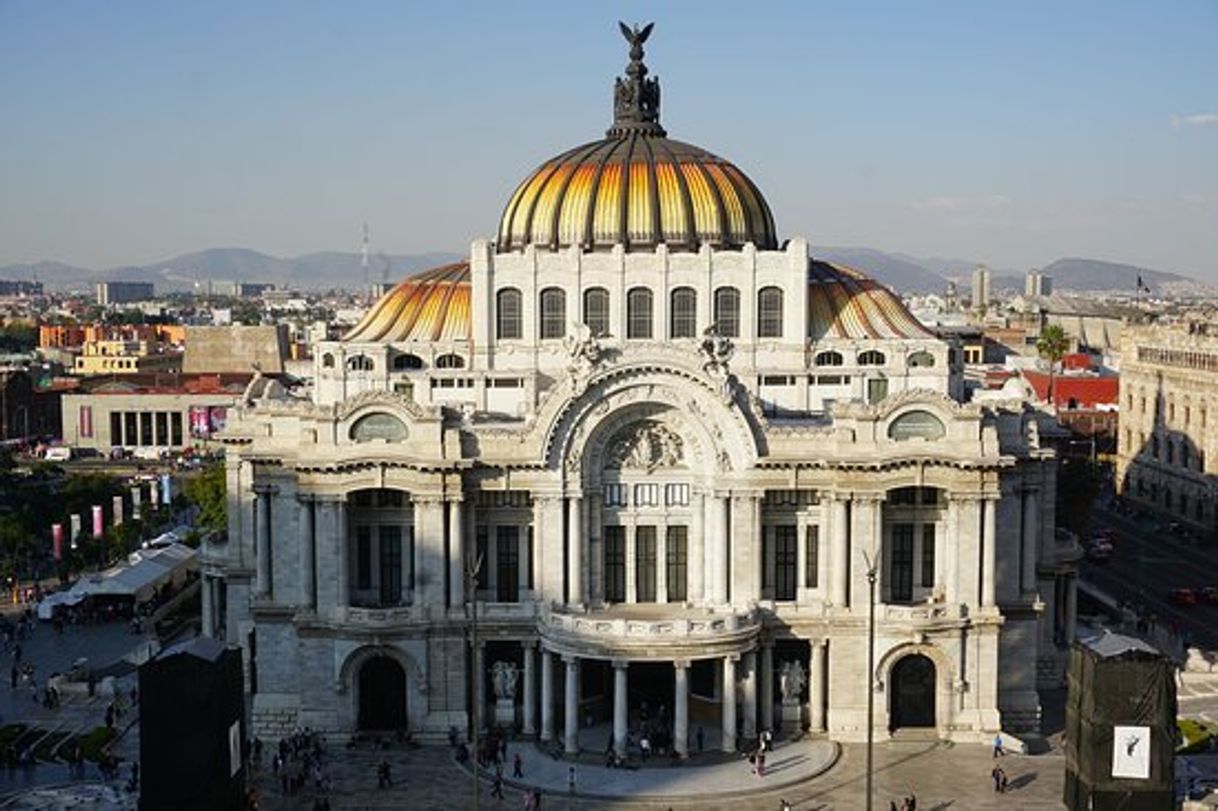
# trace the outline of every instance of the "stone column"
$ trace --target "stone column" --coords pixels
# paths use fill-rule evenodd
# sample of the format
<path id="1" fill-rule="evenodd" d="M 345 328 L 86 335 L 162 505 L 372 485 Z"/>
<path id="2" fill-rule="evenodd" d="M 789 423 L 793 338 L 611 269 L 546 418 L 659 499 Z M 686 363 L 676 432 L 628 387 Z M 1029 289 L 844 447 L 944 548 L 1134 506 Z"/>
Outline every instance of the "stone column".
<path id="1" fill-rule="evenodd" d="M 523 690 L 522 711 L 523 715 L 522 732 L 526 735 L 532 735 L 536 733 L 536 717 L 535 701 L 536 685 L 535 664 L 536 642 L 529 640 L 522 642 L 523 664 Z"/>
<path id="2" fill-rule="evenodd" d="M 674 660 L 674 726 L 673 739 L 675 752 L 681 760 L 688 757 L 689 726 L 688 721 L 688 676 L 689 662 L 685 660 Z"/>
<path id="3" fill-rule="evenodd" d="M 614 660 L 612 664 L 614 676 L 613 721 L 613 745 L 615 753 L 623 759 L 626 755 L 626 741 L 628 726 L 628 662 Z"/>
<path id="4" fill-rule="evenodd" d="M 955 607 L 960 605 L 959 540 L 959 521 L 960 501 L 948 494 L 945 536 L 945 546 L 946 558 L 944 592 L 947 605 Z"/>
<path id="5" fill-rule="evenodd" d="M 255 596 L 266 599 L 272 595 L 271 573 L 271 525 L 270 504 L 271 488 L 264 485 L 254 487 L 255 499 L 255 527 L 256 569 Z"/>
<path id="6" fill-rule="evenodd" d="M 722 687 L 721 718 L 721 747 L 723 752 L 734 752 L 736 748 L 736 662 L 738 657 L 734 655 L 728 655 L 723 658 Z"/>
<path id="7" fill-rule="evenodd" d="M 544 742 L 552 741 L 554 734 L 553 697 L 553 654 L 543 648 L 540 653 L 541 659 L 541 724 L 540 739 Z"/>
<path id="8" fill-rule="evenodd" d="M 579 701 L 579 661 L 577 657 L 564 655 L 563 660 L 566 666 L 565 693 L 564 744 L 564 749 L 567 754 L 573 755 L 578 753 Z"/>
<path id="9" fill-rule="evenodd" d="M 213 588 L 213 579 L 210 575 L 204 574 L 201 579 L 201 613 L 202 621 L 201 634 L 206 637 L 215 637 L 215 616 Z"/>
<path id="10" fill-rule="evenodd" d="M 1071 645 L 1075 637 L 1075 633 L 1077 617 L 1077 575 L 1071 575 L 1067 577 L 1066 590 L 1065 625 L 1066 643 Z"/>
<path id="11" fill-rule="evenodd" d="M 443 570 L 443 517 L 444 503 L 441 498 L 434 496 L 424 496 L 413 499 L 414 513 L 414 541 L 413 604 L 417 606 L 431 606 L 443 603 L 443 578 L 447 575 Z"/>
<path id="12" fill-rule="evenodd" d="M 774 724 L 773 717 L 774 701 L 773 688 L 774 684 L 773 671 L 773 642 L 768 640 L 762 642 L 761 649 L 760 684 L 760 698 L 761 706 L 760 725 L 763 730 L 773 730 Z"/>
<path id="13" fill-rule="evenodd" d="M 567 559 L 568 603 L 574 605 L 581 605 L 584 601 L 583 574 L 583 511 L 582 506 L 583 500 L 580 495 L 573 495 L 568 500 L 568 555 Z"/>
<path id="14" fill-rule="evenodd" d="M 796 590 L 795 597 L 797 602 L 802 603 L 807 600 L 810 585 L 806 579 L 807 567 L 808 540 L 811 530 L 809 525 L 797 522 L 796 531 L 796 539 L 797 553 Z"/>
<path id="15" fill-rule="evenodd" d="M 1023 513 L 1023 532 L 1021 581 L 1024 594 L 1034 593 L 1037 589 L 1036 567 L 1039 545 L 1039 490 L 1030 487 L 1024 492 Z"/>
<path id="16" fill-rule="evenodd" d="M 743 656 L 744 678 L 742 683 L 743 717 L 743 734 L 746 740 L 750 743 L 757 733 L 757 658 L 754 651 L 748 651 Z"/>
<path id="17" fill-rule="evenodd" d="M 729 518 L 730 500 L 726 493 L 716 493 L 712 502 L 712 540 L 714 551 L 712 556 L 713 564 L 713 602 L 718 605 L 726 604 L 728 600 L 729 567 L 730 563 L 728 549 Z"/>
<path id="18" fill-rule="evenodd" d="M 534 515 L 535 524 L 534 541 L 535 546 L 541 546 L 540 566 L 534 566 L 534 572 L 540 582 L 534 585 L 545 601 L 562 601 L 564 575 L 563 558 L 563 499 L 559 496 L 534 494 L 536 508 Z M 540 527 L 535 523 L 540 517 Z"/>
<path id="19" fill-rule="evenodd" d="M 692 505 L 692 517 L 687 550 L 687 601 L 694 604 L 701 603 L 705 597 L 705 497 L 701 494 L 694 494 Z"/>
<path id="20" fill-rule="evenodd" d="M 307 610 L 315 610 L 317 605 L 316 568 L 316 521 L 313 497 L 302 493 L 298 498 L 301 542 L 299 551 L 300 559 L 300 607 Z"/>
<path id="21" fill-rule="evenodd" d="M 998 502 L 993 498 L 986 498 L 981 504 L 984 512 L 982 546 L 983 557 L 982 568 L 981 602 L 983 608 L 991 608 L 995 606 L 996 548 L 996 509 Z"/>
<path id="22" fill-rule="evenodd" d="M 825 724 L 827 673 L 826 668 L 826 640 L 820 639 L 812 641 L 811 648 L 811 663 L 809 677 L 809 714 L 811 731 L 815 733 L 823 733 L 826 728 Z"/>
<path id="23" fill-rule="evenodd" d="M 625 602 L 630 604 L 637 603 L 637 564 L 636 527 L 632 518 L 628 518 L 625 527 Z"/>
<path id="24" fill-rule="evenodd" d="M 350 605 L 350 577 L 349 570 L 350 558 L 348 546 L 347 527 L 347 519 L 344 499 L 338 499 L 330 502 L 332 527 L 334 527 L 335 549 L 337 557 L 337 604 L 340 615 L 345 615 L 346 608 Z"/>
<path id="25" fill-rule="evenodd" d="M 449 558 L 448 562 L 449 596 L 449 604 L 451 608 L 460 608 L 464 606 L 465 598 L 465 563 L 464 503 L 459 497 L 454 497 L 448 502 L 449 514 Z"/>
<path id="26" fill-rule="evenodd" d="M 832 520 L 831 539 L 832 548 L 830 580 L 830 602 L 837 607 L 844 607 L 848 605 L 849 597 L 849 585 L 848 500 L 838 494 L 831 503 Z"/>

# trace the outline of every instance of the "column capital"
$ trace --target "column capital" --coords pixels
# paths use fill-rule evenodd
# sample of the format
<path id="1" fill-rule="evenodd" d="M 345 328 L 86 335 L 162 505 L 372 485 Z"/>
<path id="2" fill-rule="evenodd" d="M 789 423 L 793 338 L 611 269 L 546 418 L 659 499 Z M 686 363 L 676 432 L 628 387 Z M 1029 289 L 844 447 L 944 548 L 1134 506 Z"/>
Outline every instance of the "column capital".
<path id="1" fill-rule="evenodd" d="M 297 502 L 302 506 L 310 505 L 315 503 L 319 500 L 315 494 L 307 492 L 300 492 L 298 491 L 295 496 Z"/>
<path id="2" fill-rule="evenodd" d="M 272 484 L 262 483 L 255 483 L 251 489 L 257 495 L 273 495 L 278 494 L 279 490 L 278 486 Z"/>
<path id="3" fill-rule="evenodd" d="M 538 648 L 539 644 L 537 640 L 521 640 L 520 643 L 524 650 L 533 650 Z"/>
<path id="4" fill-rule="evenodd" d="M 346 493 L 317 493 L 312 495 L 314 502 L 319 504 L 340 505 L 344 504 L 348 501 Z"/>
<path id="5" fill-rule="evenodd" d="M 812 646 L 816 648 L 824 649 L 828 643 L 828 639 L 822 637 L 811 642 Z"/>
<path id="6" fill-rule="evenodd" d="M 457 491 L 459 492 L 449 492 L 444 495 L 444 501 L 450 504 L 461 504 L 467 500 L 463 492 Z"/>
<path id="7" fill-rule="evenodd" d="M 628 660 L 616 660 L 611 660 L 611 665 L 614 670 L 624 670 L 628 668 L 630 664 Z"/>
<path id="8" fill-rule="evenodd" d="M 737 653 L 730 653 L 723 656 L 724 661 L 727 662 L 736 663 L 740 661 L 741 654 Z"/>
<path id="9" fill-rule="evenodd" d="M 691 665 L 691 660 L 687 659 L 673 659 L 673 665 L 676 670 L 687 670 Z"/>
<path id="10" fill-rule="evenodd" d="M 410 496 L 411 503 L 418 506 L 427 507 L 438 507 L 443 505 L 447 500 L 445 496 L 440 494 L 412 494 Z"/>
<path id="11" fill-rule="evenodd" d="M 574 655 L 569 655 L 565 654 L 561 656 L 562 661 L 569 667 L 577 665 L 579 661 L 579 657 Z"/>

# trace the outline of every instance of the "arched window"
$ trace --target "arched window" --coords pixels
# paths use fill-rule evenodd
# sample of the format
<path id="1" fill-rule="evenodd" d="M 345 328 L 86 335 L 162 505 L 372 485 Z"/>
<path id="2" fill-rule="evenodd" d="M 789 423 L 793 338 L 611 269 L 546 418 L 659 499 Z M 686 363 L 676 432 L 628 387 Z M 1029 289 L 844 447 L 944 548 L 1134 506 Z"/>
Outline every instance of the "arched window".
<path id="1" fill-rule="evenodd" d="M 629 290 L 627 294 L 627 339 L 649 339 L 653 337 L 652 315 L 653 311 L 653 298 L 652 293 L 648 288 L 637 287 Z"/>
<path id="2" fill-rule="evenodd" d="M 496 326 L 496 334 L 498 339 L 522 339 L 522 297 L 520 291 L 514 288 L 505 288 L 498 291 L 496 298 L 497 307 L 496 312 L 497 319 Z"/>
<path id="3" fill-rule="evenodd" d="M 325 353 L 322 358 L 322 368 L 333 368 L 335 365 L 335 359 L 334 355 L 330 353 Z"/>
<path id="4" fill-rule="evenodd" d="M 696 291 L 689 287 L 678 287 L 671 292 L 670 323 L 670 338 L 695 338 L 697 333 Z"/>
<path id="5" fill-rule="evenodd" d="M 437 369 L 457 369 L 464 368 L 465 364 L 464 358 L 460 355 L 448 353 L 437 357 L 434 364 Z"/>
<path id="6" fill-rule="evenodd" d="M 714 323 L 717 334 L 724 337 L 739 337 L 740 317 L 740 297 L 739 290 L 733 287 L 721 287 L 714 292 L 713 317 Z"/>
<path id="7" fill-rule="evenodd" d="M 859 354 L 857 360 L 858 365 L 863 366 L 883 366 L 886 362 L 886 358 L 884 354 L 876 350 L 868 350 Z"/>
<path id="8" fill-rule="evenodd" d="M 415 355 L 409 353 L 396 355 L 393 360 L 393 367 L 395 371 L 416 370 L 423 368 L 423 363 L 422 359 Z"/>
<path id="9" fill-rule="evenodd" d="M 824 351 L 817 354 L 815 358 L 815 362 L 818 367 L 828 367 L 841 366 L 845 363 L 842 354 L 836 351 Z"/>
<path id="10" fill-rule="evenodd" d="M 355 355 L 347 359 L 347 368 L 352 371 L 372 371 L 374 367 L 373 359 L 364 355 Z"/>
<path id="11" fill-rule="evenodd" d="M 600 287 L 595 287 L 585 290 L 583 297 L 583 317 L 584 323 L 594 336 L 601 336 L 608 335 L 610 319 L 609 310 L 609 293 L 607 289 Z"/>
<path id="12" fill-rule="evenodd" d="M 545 339 L 561 338 L 565 335 L 566 327 L 566 315 L 565 310 L 566 298 L 565 291 L 560 288 L 552 287 L 541 290 L 540 295 L 540 338 Z"/>
<path id="13" fill-rule="evenodd" d="M 783 292 L 780 287 L 770 286 L 758 290 L 758 311 L 757 332 L 758 338 L 781 338 L 783 334 Z"/>
<path id="14" fill-rule="evenodd" d="M 930 352 L 924 351 L 919 351 L 910 355 L 907 360 L 907 363 L 910 368 L 929 368 L 935 366 L 935 358 Z"/>

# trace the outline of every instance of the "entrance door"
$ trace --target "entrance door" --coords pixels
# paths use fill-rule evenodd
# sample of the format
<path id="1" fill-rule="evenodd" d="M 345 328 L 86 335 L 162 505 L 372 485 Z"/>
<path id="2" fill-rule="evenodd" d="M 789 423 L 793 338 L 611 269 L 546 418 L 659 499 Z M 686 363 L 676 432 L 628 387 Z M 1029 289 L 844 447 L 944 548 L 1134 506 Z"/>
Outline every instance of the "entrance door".
<path id="1" fill-rule="evenodd" d="M 916 654 L 904 657 L 895 664 L 892 670 L 890 690 L 891 699 L 890 718 L 890 729 L 913 727 L 935 727 L 935 668 L 933 662 L 925 656 Z"/>
<path id="2" fill-rule="evenodd" d="M 363 730 L 394 730 L 405 729 L 407 725 L 406 700 L 406 682 L 404 670 L 400 664 L 388 656 L 376 656 L 367 661 L 361 668 L 359 674 L 359 728 Z"/>

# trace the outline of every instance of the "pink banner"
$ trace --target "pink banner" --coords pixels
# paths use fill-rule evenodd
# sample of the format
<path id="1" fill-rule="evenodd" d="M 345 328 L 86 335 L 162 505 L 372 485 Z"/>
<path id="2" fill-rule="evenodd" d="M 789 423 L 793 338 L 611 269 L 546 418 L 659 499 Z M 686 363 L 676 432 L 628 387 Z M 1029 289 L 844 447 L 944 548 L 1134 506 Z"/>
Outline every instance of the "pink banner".
<path id="1" fill-rule="evenodd" d="M 63 542 L 63 527 L 62 523 L 55 523 L 51 526 L 53 546 L 53 555 L 55 560 L 62 560 Z"/>
<path id="2" fill-rule="evenodd" d="M 104 517 L 102 505 L 92 505 L 92 533 L 94 539 L 100 539 L 104 533 Z"/>

